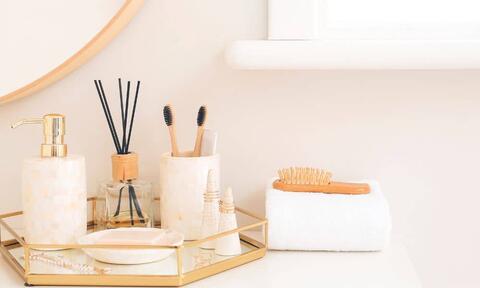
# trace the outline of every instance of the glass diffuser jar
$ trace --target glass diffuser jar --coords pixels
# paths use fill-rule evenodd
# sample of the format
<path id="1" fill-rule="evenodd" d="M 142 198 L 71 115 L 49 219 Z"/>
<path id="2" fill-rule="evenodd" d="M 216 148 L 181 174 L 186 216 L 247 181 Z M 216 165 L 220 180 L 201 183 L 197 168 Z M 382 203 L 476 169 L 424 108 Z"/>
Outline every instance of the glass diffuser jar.
<path id="1" fill-rule="evenodd" d="M 138 176 L 138 155 L 134 153 L 118 154 L 112 155 L 112 180 L 105 182 L 100 185 L 100 196 L 105 199 L 104 224 L 106 229 L 125 227 L 154 227 L 153 206 L 153 197 L 150 183 L 142 180 L 137 180 Z"/>
<path id="2" fill-rule="evenodd" d="M 101 194 L 105 196 L 105 225 L 107 229 L 125 227 L 153 227 L 153 215 L 151 184 L 147 182 L 139 180 L 128 180 L 126 181 L 108 181 L 101 184 Z"/>

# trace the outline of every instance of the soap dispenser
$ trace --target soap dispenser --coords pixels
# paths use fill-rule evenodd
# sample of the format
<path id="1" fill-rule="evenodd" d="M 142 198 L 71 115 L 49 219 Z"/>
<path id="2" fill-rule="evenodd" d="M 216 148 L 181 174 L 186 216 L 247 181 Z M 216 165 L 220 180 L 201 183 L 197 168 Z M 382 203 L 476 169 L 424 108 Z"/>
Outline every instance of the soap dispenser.
<path id="1" fill-rule="evenodd" d="M 47 114 L 43 118 L 25 119 L 13 124 L 12 129 L 24 124 L 39 124 L 43 125 L 44 140 L 40 150 L 40 157 L 35 157 L 24 160 L 22 178 L 22 189 L 23 213 L 26 242 L 30 244 L 75 244 L 77 239 L 86 234 L 87 212 L 87 203 L 85 157 L 67 154 L 67 146 L 64 142 L 65 128 L 65 116 L 58 114 Z"/>

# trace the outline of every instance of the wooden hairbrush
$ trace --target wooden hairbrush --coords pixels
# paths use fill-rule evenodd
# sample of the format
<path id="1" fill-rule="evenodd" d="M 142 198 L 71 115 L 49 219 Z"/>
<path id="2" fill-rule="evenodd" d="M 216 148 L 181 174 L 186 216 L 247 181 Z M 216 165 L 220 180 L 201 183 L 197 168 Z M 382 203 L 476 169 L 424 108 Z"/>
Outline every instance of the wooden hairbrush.
<path id="1" fill-rule="evenodd" d="M 294 192 L 318 192 L 336 194 L 367 194 L 371 191 L 369 185 L 365 183 L 355 183 L 333 182 L 331 180 L 332 175 L 330 172 L 319 169 L 299 167 L 292 167 L 290 168 L 282 169 L 278 171 L 279 179 L 273 183 L 273 188 L 280 190 Z"/>

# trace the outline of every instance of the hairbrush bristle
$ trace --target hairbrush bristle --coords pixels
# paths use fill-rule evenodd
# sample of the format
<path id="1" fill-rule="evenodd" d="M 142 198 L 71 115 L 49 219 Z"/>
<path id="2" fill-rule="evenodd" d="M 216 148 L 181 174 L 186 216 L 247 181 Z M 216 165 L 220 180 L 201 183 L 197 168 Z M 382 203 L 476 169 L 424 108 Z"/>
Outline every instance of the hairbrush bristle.
<path id="1" fill-rule="evenodd" d="M 201 106 L 199 109 L 197 117 L 197 125 L 199 126 L 203 126 L 205 122 L 206 118 L 207 111 L 205 106 Z"/>
<path id="2" fill-rule="evenodd" d="M 304 167 L 292 167 L 290 168 L 282 169 L 278 171 L 279 180 L 286 184 L 292 184 L 315 185 L 328 185 L 330 182 L 332 174 L 329 172 L 324 170 Z"/>
<path id="3" fill-rule="evenodd" d="M 170 106 L 171 105 L 165 105 L 163 111 L 164 119 L 167 126 L 171 126 L 172 125 L 174 120 L 172 110 Z"/>

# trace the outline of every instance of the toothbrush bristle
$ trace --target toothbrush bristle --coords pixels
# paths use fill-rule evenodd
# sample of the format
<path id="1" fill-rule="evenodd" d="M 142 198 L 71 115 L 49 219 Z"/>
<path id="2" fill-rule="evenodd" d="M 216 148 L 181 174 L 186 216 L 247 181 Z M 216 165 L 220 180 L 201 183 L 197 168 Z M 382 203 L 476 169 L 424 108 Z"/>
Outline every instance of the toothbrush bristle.
<path id="1" fill-rule="evenodd" d="M 206 118 L 207 111 L 205 106 L 201 106 L 199 109 L 197 117 L 197 125 L 199 126 L 203 126 L 205 122 Z"/>
<path id="2" fill-rule="evenodd" d="M 173 123 L 173 116 L 172 111 L 170 105 L 165 105 L 163 111 L 164 119 L 167 126 L 171 126 Z"/>

